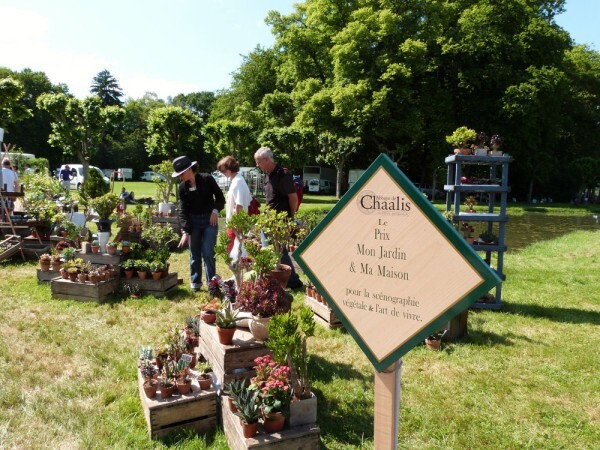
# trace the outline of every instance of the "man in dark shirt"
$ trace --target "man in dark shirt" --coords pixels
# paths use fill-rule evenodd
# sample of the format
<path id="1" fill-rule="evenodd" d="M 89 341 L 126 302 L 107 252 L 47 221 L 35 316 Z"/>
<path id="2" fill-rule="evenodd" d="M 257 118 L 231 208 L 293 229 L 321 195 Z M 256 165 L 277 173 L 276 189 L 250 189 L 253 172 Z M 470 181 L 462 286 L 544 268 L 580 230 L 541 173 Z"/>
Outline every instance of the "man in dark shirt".
<path id="1" fill-rule="evenodd" d="M 190 253 L 190 265 L 191 279 L 190 283 L 192 291 L 198 291 L 202 284 L 202 270 L 201 263 L 204 262 L 205 274 L 207 285 L 211 278 L 216 275 L 216 266 L 214 249 L 217 241 L 219 211 L 225 207 L 225 197 L 211 174 L 203 173 L 197 173 L 193 170 L 197 163 L 186 156 L 180 156 L 173 161 L 174 172 L 171 177 L 179 177 L 180 181 L 179 190 L 179 216 L 182 232 L 182 236 L 178 247 L 184 247 L 189 241 Z"/>
<path id="2" fill-rule="evenodd" d="M 267 174 L 265 180 L 265 185 L 266 203 L 268 207 L 274 209 L 279 212 L 286 211 L 291 220 L 298 207 L 298 200 L 292 174 L 274 161 L 273 153 L 269 147 L 262 147 L 256 151 L 254 156 L 257 167 Z M 287 249 L 285 249 L 281 261 L 282 263 L 291 267 L 292 273 L 288 282 L 288 287 L 295 290 L 303 288 L 303 285 L 294 269 L 294 267 Z"/>

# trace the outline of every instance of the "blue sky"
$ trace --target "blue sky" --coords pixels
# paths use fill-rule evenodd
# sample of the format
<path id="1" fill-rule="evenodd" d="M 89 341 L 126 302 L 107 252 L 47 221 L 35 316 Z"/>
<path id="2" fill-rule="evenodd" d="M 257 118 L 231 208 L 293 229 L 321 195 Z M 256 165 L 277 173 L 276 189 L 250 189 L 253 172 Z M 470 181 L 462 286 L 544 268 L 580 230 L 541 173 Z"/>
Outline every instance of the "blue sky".
<path id="1" fill-rule="evenodd" d="M 3 0 L 0 6 L 0 66 L 19 71 L 28 67 L 35 71 L 44 71 L 53 83 L 65 83 L 77 97 L 87 96 L 92 79 L 100 70 L 107 69 L 115 76 L 127 97 L 140 98 L 147 92 L 153 92 L 163 99 L 177 94 L 208 90 L 213 91 L 229 87 L 232 74 L 240 65 L 243 57 L 259 45 L 272 46 L 273 38 L 264 20 L 269 10 L 277 10 L 285 14 L 293 10 L 293 0 L 171 0 L 167 2 L 155 0 L 105 0 L 101 2 L 73 0 Z M 575 42 L 588 44 L 600 52 L 600 28 L 597 24 L 600 17 L 600 0 L 567 0 L 566 13 L 557 18 L 557 22 L 570 33 Z"/>

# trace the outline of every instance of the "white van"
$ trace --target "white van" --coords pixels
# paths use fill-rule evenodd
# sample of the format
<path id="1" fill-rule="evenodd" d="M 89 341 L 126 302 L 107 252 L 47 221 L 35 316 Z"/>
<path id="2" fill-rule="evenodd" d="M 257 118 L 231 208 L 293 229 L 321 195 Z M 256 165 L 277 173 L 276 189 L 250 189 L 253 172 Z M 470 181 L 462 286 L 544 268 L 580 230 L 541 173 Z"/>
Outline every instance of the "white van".
<path id="1" fill-rule="evenodd" d="M 83 165 L 79 164 L 68 164 L 69 167 L 73 176 L 70 185 L 71 189 L 77 189 L 79 190 L 84 180 L 83 175 Z M 103 179 L 106 184 L 110 184 L 110 181 L 98 167 L 89 165 L 89 171 L 95 170 L 101 175 Z M 60 180 L 60 172 L 64 169 L 66 165 L 62 165 L 58 171 L 58 177 Z"/>

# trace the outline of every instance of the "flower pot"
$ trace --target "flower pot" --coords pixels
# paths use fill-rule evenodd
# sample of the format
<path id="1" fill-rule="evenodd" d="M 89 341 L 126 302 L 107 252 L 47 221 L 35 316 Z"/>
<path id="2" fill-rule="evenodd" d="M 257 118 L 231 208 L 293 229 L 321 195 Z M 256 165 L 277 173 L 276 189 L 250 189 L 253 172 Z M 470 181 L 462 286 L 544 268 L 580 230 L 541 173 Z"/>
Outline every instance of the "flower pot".
<path id="1" fill-rule="evenodd" d="M 289 279 L 291 275 L 291 267 L 286 265 L 281 264 L 281 269 L 276 269 L 272 270 L 269 274 L 269 278 L 274 279 L 279 282 L 282 288 L 286 288 Z"/>
<path id="2" fill-rule="evenodd" d="M 234 413 L 238 411 L 237 407 L 236 406 L 233 401 L 233 397 L 229 396 L 227 398 L 227 403 L 230 411 Z"/>
<path id="3" fill-rule="evenodd" d="M 156 395 L 157 390 L 158 386 L 158 381 L 154 379 L 152 379 L 144 382 L 143 387 L 147 398 L 154 398 Z"/>
<path id="4" fill-rule="evenodd" d="M 455 155 L 456 154 L 469 155 L 472 155 L 472 149 L 470 148 L 458 148 L 454 150 Z"/>
<path id="5" fill-rule="evenodd" d="M 263 420 L 263 427 L 266 433 L 270 433 L 279 432 L 284 428 L 285 424 L 285 417 L 282 412 L 273 412 L 264 415 Z"/>
<path id="6" fill-rule="evenodd" d="M 270 317 L 266 318 L 259 317 L 257 316 L 253 316 L 249 323 L 249 328 L 252 335 L 256 340 L 263 341 L 267 340 L 269 335 L 268 332 L 269 323 L 271 319 Z"/>
<path id="7" fill-rule="evenodd" d="M 160 280 L 162 276 L 162 271 L 157 271 L 159 272 L 152 272 L 152 276 L 153 280 Z"/>
<path id="8" fill-rule="evenodd" d="M 87 274 L 82 272 L 83 273 L 78 274 L 78 281 L 82 283 L 85 283 L 87 279 Z"/>
<path id="9" fill-rule="evenodd" d="M 158 212 L 161 214 L 166 215 L 170 214 L 171 210 L 171 205 L 170 203 L 160 202 L 158 205 Z"/>
<path id="10" fill-rule="evenodd" d="M 95 253 L 96 254 L 100 252 L 100 246 L 96 246 L 92 245 L 91 247 L 92 253 Z"/>
<path id="11" fill-rule="evenodd" d="M 222 345 L 229 345 L 232 343 L 234 334 L 235 334 L 236 329 L 235 327 L 231 328 L 223 328 L 216 326 L 217 330 L 219 341 Z"/>
<path id="12" fill-rule="evenodd" d="M 316 423 L 317 415 L 317 398 L 313 392 L 311 392 L 311 396 L 306 399 L 293 400 L 290 404 L 289 408 L 289 424 L 291 427 Z"/>
<path id="13" fill-rule="evenodd" d="M 183 380 L 179 379 L 176 381 L 176 385 L 179 392 L 179 394 L 183 395 L 188 394 L 191 390 L 191 380 Z"/>
<path id="14" fill-rule="evenodd" d="M 98 234 L 97 232 L 98 237 L 98 241 L 101 253 L 105 253 L 106 251 L 106 245 L 108 242 L 111 234 L 110 231 L 110 224 L 108 230 L 104 231 L 99 229 Z"/>
<path id="15" fill-rule="evenodd" d="M 51 267 L 53 271 L 60 271 L 63 265 L 62 261 L 57 263 L 55 262 L 51 264 Z"/>
<path id="16" fill-rule="evenodd" d="M 82 242 L 81 243 L 81 253 L 86 254 L 90 253 L 91 251 L 91 246 L 90 242 L 84 241 Z"/>
<path id="17" fill-rule="evenodd" d="M 69 280 L 72 282 L 76 282 L 77 280 L 78 275 L 77 272 L 71 273 L 69 271 Z"/>
<path id="18" fill-rule="evenodd" d="M 425 339 L 425 343 L 427 347 L 433 350 L 439 350 L 441 347 L 441 340 L 437 339 Z"/>
<path id="19" fill-rule="evenodd" d="M 258 426 L 258 421 L 253 423 L 248 424 L 240 419 L 241 424 L 244 438 L 248 439 L 251 438 L 256 435 Z"/>
<path id="20" fill-rule="evenodd" d="M 198 376 L 198 381 L 199 385 L 202 390 L 209 390 L 212 384 L 212 377 L 209 375 L 204 373 L 199 375 Z"/>
<path id="21" fill-rule="evenodd" d="M 50 270 L 51 262 L 50 260 L 39 260 L 40 268 L 42 271 L 48 271 Z"/>
<path id="22" fill-rule="evenodd" d="M 216 312 L 202 311 L 201 316 L 201 318 L 205 323 L 210 324 L 214 323 L 216 320 Z"/>
<path id="23" fill-rule="evenodd" d="M 68 271 L 63 269 L 60 273 L 61 273 L 62 279 L 69 279 L 69 275 Z"/>
<path id="24" fill-rule="evenodd" d="M 134 270 L 125 270 L 125 277 L 128 279 L 132 279 L 134 274 Z"/>
<path id="25" fill-rule="evenodd" d="M 115 255 L 117 250 L 117 247 L 112 245 L 107 245 L 106 248 L 106 252 L 110 255 Z"/>
<path id="26" fill-rule="evenodd" d="M 161 391 L 161 397 L 162 399 L 166 399 L 172 396 L 174 392 L 175 386 L 175 384 L 170 385 L 172 386 L 166 387 L 161 384 L 160 393 Z"/>

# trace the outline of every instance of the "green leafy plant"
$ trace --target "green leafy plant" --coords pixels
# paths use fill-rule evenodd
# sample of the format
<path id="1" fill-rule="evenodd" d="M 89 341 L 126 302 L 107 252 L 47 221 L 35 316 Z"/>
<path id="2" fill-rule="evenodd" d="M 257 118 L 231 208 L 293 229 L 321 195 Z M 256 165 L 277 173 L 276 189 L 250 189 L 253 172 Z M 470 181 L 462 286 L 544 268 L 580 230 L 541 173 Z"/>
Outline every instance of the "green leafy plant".
<path id="1" fill-rule="evenodd" d="M 281 364 L 286 364 L 290 369 L 290 382 L 294 395 L 300 399 L 309 398 L 311 394 L 311 383 L 308 376 L 309 356 L 307 352 L 307 340 L 314 335 L 316 325 L 313 316 L 312 310 L 307 307 L 302 307 L 298 314 L 292 311 L 284 314 L 275 315 L 271 320 L 269 326 L 269 338 L 266 342 L 267 347 L 273 351 L 275 361 Z"/>
<path id="2" fill-rule="evenodd" d="M 238 321 L 242 319 L 241 317 L 238 317 L 238 311 L 234 311 L 231 305 L 229 303 L 221 310 L 217 311 L 216 326 L 223 328 L 235 328 Z"/>
<path id="3" fill-rule="evenodd" d="M 252 267 L 255 272 L 256 278 L 264 277 L 277 267 L 278 262 L 280 258 L 271 245 L 262 248 L 262 244 L 256 240 L 246 240 L 246 249 L 250 259 L 250 263 L 249 267 Z"/>
<path id="4" fill-rule="evenodd" d="M 90 199 L 89 206 L 94 209 L 97 213 L 100 219 L 105 220 L 109 219 L 111 215 L 114 211 L 119 201 L 119 199 L 117 195 L 110 193 L 108 193 L 101 196 L 94 198 Z"/>
<path id="5" fill-rule="evenodd" d="M 259 420 L 261 413 L 261 403 L 258 391 L 251 389 L 244 389 L 232 399 L 235 406 L 236 406 L 237 410 L 234 414 L 247 424 L 255 423 Z"/>
<path id="6" fill-rule="evenodd" d="M 465 126 L 461 126 L 456 129 L 450 136 L 446 136 L 446 142 L 447 142 L 456 148 L 465 148 L 469 147 L 474 142 L 477 137 L 477 133 L 476 131 Z"/>
<path id="7" fill-rule="evenodd" d="M 228 382 L 223 383 L 223 393 L 230 397 L 234 400 L 246 389 L 247 379 L 245 378 L 235 378 Z"/>
<path id="8" fill-rule="evenodd" d="M 277 261 L 276 268 L 281 269 L 281 259 L 286 248 L 290 242 L 292 233 L 295 227 L 295 223 L 288 216 L 287 212 L 283 211 L 279 212 L 268 207 L 262 214 L 258 216 L 257 227 L 264 232 L 277 257 Z"/>

